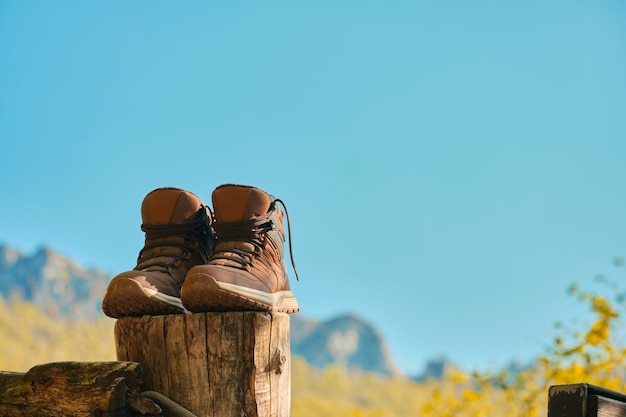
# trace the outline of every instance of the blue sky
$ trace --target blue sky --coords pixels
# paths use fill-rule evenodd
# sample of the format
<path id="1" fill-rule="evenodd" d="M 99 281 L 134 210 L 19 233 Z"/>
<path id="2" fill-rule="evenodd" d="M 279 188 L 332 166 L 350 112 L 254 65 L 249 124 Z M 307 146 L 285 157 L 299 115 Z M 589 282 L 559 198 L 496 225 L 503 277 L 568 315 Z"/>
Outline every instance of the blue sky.
<path id="1" fill-rule="evenodd" d="M 467 368 L 487 368 L 515 358 L 526 359 L 542 352 L 555 321 L 587 316 L 586 310 L 565 294 L 571 282 L 590 283 L 598 272 L 623 280 L 625 272 L 611 264 L 614 257 L 626 255 L 626 4 L 622 1 L 545 0 L 517 2 L 475 1 L 163 2 L 2 1 L 0 7 L 0 241 L 29 253 L 44 243 L 82 263 L 114 274 L 132 268 L 143 239 L 139 210 L 143 196 L 156 187 L 173 186 L 188 189 L 208 202 L 216 185 L 233 182 L 258 186 L 285 201 L 291 215 L 294 254 L 301 281 L 291 283 L 305 315 L 319 320 L 353 311 L 379 328 L 402 370 L 416 373 L 427 359 L 443 353 Z"/>

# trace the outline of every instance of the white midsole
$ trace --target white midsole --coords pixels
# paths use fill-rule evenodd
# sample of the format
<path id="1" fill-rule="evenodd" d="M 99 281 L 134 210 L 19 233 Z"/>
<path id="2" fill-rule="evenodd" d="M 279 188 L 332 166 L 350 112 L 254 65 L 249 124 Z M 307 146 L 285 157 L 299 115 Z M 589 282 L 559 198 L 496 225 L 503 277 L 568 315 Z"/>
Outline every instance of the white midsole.
<path id="1" fill-rule="evenodd" d="M 164 294 L 152 289 L 146 288 L 142 288 L 145 293 L 154 298 L 164 303 L 174 306 L 184 312 L 189 313 L 185 308 L 182 303 L 180 298 Z"/>
<path id="2" fill-rule="evenodd" d="M 222 289 L 239 294 L 252 299 L 263 302 L 270 305 L 273 305 L 286 298 L 293 298 L 293 293 L 290 291 L 281 291 L 274 293 L 268 293 L 258 290 L 223 282 L 216 281 L 217 285 Z"/>

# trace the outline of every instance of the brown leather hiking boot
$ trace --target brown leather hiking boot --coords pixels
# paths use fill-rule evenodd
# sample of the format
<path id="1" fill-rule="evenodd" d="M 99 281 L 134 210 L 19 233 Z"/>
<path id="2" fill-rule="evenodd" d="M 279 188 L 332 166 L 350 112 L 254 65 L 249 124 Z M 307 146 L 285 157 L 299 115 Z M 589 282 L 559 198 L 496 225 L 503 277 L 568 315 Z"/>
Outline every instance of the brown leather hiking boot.
<path id="1" fill-rule="evenodd" d="M 180 290 L 189 269 L 196 265 L 207 263 L 213 245 L 212 220 L 209 208 L 190 192 L 175 188 L 159 188 L 149 193 L 143 201 L 141 211 L 143 223 L 141 227 L 145 234 L 145 244 L 138 257 L 137 264 L 134 270 L 121 273 L 112 279 L 104 296 L 102 308 L 106 315 L 115 318 L 127 316 L 155 315 L 186 312 L 180 300 Z"/>
<path id="2" fill-rule="evenodd" d="M 284 258 L 284 248 L 285 236 L 282 222 L 283 215 L 276 202 L 283 202 L 257 188 L 247 186 L 226 184 L 219 187 L 214 191 L 212 197 L 215 216 L 214 228 L 216 236 L 215 245 L 208 264 L 195 266 L 188 273 L 182 291 L 181 297 L 184 307 L 193 312 L 213 311 L 256 310 L 292 313 L 299 311 L 299 304 L 290 289 Z"/>

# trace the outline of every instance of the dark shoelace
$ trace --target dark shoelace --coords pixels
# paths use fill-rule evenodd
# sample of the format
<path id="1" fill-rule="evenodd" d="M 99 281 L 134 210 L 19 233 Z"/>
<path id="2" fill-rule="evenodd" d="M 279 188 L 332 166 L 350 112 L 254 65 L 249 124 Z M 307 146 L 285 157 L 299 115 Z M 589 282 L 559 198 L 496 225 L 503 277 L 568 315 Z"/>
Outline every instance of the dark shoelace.
<path id="1" fill-rule="evenodd" d="M 275 227 L 273 223 L 270 219 L 271 213 L 268 213 L 249 220 L 245 220 L 236 222 L 215 222 L 213 226 L 216 234 L 218 243 L 233 241 L 243 241 L 251 244 L 256 249 L 263 249 L 262 238 Z M 230 248 L 218 253 L 214 252 L 211 259 L 220 259 L 229 260 L 240 264 L 242 269 L 253 264 L 253 259 L 260 256 L 258 251 L 253 251 L 237 248 Z M 292 251 L 291 232 L 289 216 L 283 200 L 275 199 L 274 202 L 280 202 L 284 209 L 287 218 L 289 250 L 291 263 L 297 280 L 299 280 Z M 230 255 L 224 252 L 232 253 L 237 256 Z M 265 260 L 264 263 L 270 262 Z"/>
<path id="2" fill-rule="evenodd" d="M 294 258 L 293 259 L 292 247 L 291 230 L 289 214 L 287 208 L 285 204 L 282 200 L 278 199 L 273 200 L 280 203 L 284 209 L 287 220 L 288 232 L 288 236 L 289 248 L 290 258 L 294 271 L 297 281 L 299 281 L 299 277 L 296 268 Z"/>
<path id="3" fill-rule="evenodd" d="M 193 240 L 200 242 L 202 247 L 206 248 L 206 258 L 210 253 L 214 240 L 211 226 L 212 220 L 211 212 L 207 206 L 202 206 L 195 218 L 189 222 L 174 224 L 152 225 L 143 224 L 140 229 L 146 233 L 145 245 L 140 252 L 137 261 L 137 268 L 144 269 L 155 267 L 170 268 L 177 261 L 183 261 L 187 259 L 184 253 L 191 253 L 197 265 L 207 261 L 202 256 L 201 251 L 195 250 L 191 245 Z M 152 250 L 165 247 L 178 249 L 181 251 L 173 251 L 169 253 L 151 253 Z M 148 262 L 156 258 L 172 258 L 171 262 Z"/>

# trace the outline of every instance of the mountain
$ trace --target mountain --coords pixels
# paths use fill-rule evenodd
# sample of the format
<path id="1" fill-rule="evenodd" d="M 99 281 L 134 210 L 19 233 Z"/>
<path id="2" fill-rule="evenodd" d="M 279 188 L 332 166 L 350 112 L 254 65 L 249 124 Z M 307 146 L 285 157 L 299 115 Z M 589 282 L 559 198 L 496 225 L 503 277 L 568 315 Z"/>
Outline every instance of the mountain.
<path id="1" fill-rule="evenodd" d="M 52 316 L 65 316 L 93 318 L 101 315 L 101 298 L 110 279 L 105 273 L 94 269 L 85 269 L 67 258 L 46 247 L 41 247 L 32 254 L 27 256 L 12 248 L 5 245 L 0 245 L 0 294 L 6 298 L 13 296 L 18 296 L 24 300 L 35 303 Z"/>
<path id="2" fill-rule="evenodd" d="M 428 360 L 424 367 L 423 371 L 419 374 L 410 378 L 417 382 L 424 382 L 430 380 L 440 380 L 444 378 L 447 372 L 453 369 L 458 368 L 451 360 L 445 357 L 439 357 Z"/>
<path id="3" fill-rule="evenodd" d="M 72 317 L 91 318 L 102 317 L 101 300 L 110 278 L 106 273 L 93 269 L 85 269 L 68 258 L 46 247 L 39 248 L 32 255 L 26 255 L 6 245 L 0 245 L 0 296 L 9 297 L 18 296 L 37 305 L 53 317 Z M 319 322 L 295 314 L 291 316 L 291 338 L 292 354 L 301 356 L 310 364 L 317 367 L 323 367 L 332 364 L 351 370 L 366 371 L 388 376 L 398 375 L 398 371 L 388 352 L 385 342 L 373 326 L 354 315 L 346 315 Z"/>
<path id="4" fill-rule="evenodd" d="M 347 315 L 336 317 L 326 321 L 318 322 L 303 318 L 297 314 L 292 316 L 291 325 L 291 342 L 292 354 L 304 357 L 307 362 L 313 366 L 322 367 L 333 364 L 349 370 L 356 370 L 375 373 L 387 376 L 395 376 L 399 373 L 389 353 L 384 340 L 370 324 L 354 315 Z"/>

